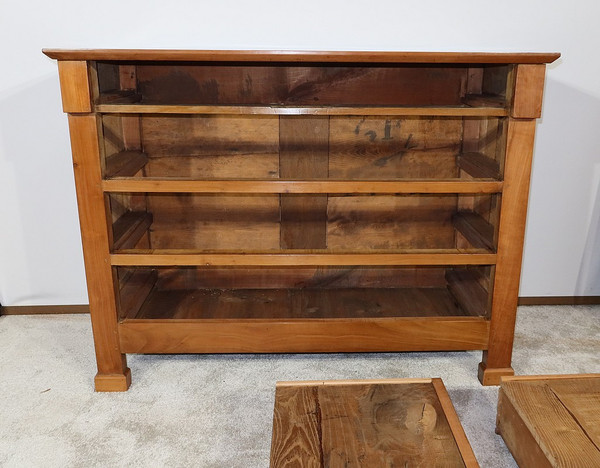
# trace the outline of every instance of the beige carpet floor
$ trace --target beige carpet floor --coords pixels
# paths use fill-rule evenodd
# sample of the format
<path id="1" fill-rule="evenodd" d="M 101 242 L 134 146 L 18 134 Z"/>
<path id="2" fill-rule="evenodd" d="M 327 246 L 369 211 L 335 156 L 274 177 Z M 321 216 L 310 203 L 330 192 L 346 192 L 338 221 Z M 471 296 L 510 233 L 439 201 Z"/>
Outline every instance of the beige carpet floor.
<path id="1" fill-rule="evenodd" d="M 274 390 L 276 380 L 352 379 L 418 377 L 442 377 L 482 467 L 516 467 L 500 437 L 494 434 L 497 388 L 482 388 L 476 378 L 476 369 L 481 357 L 481 352 L 300 355 L 129 355 L 133 378 L 132 388 L 126 393 L 102 394 L 92 392 L 95 363 L 88 315 L 51 315 L 45 316 L 0 316 L 0 467 L 7 467 L 268 467 Z M 600 372 L 600 306 L 530 307 L 519 309 L 513 366 L 517 374 Z"/>

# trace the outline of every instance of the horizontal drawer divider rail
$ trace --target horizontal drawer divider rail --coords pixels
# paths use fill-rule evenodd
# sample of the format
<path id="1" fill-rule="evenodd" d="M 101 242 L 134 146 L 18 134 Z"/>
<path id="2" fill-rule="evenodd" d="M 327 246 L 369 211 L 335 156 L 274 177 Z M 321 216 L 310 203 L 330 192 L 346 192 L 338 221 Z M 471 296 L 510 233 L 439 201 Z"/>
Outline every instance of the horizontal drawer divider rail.
<path id="1" fill-rule="evenodd" d="M 443 253 L 383 253 L 379 252 L 369 253 L 275 253 L 271 252 L 255 253 L 220 253 L 166 252 L 162 250 L 142 251 L 138 253 L 116 253 L 111 255 L 111 264 L 115 266 L 262 266 L 327 266 L 331 265 L 348 266 L 364 265 L 369 266 L 384 266 L 405 265 L 409 266 L 428 265 L 494 265 L 496 261 L 496 254 L 490 253 L 460 253 L 456 250 Z"/>
<path id="2" fill-rule="evenodd" d="M 274 179 L 252 180 L 235 180 L 227 179 L 223 180 L 143 179 L 120 178 L 102 181 L 104 192 L 169 193 L 316 193 L 341 194 L 360 194 L 383 193 L 391 194 L 438 193 L 498 193 L 502 191 L 503 183 L 499 181 L 481 181 L 437 180 L 433 181 L 425 180 L 404 181 L 334 180 L 278 180 Z"/>
<path id="3" fill-rule="evenodd" d="M 502 107 L 490 106 L 481 107 L 461 106 L 420 107 L 348 106 L 341 107 L 300 106 L 296 107 L 288 106 L 256 106 L 234 105 L 184 105 L 146 104 L 116 104 L 96 104 L 95 111 L 101 113 L 112 113 L 121 114 L 125 113 L 180 114 L 210 114 L 235 115 L 362 115 L 432 116 L 477 116 L 502 117 L 508 115 L 508 110 Z"/>

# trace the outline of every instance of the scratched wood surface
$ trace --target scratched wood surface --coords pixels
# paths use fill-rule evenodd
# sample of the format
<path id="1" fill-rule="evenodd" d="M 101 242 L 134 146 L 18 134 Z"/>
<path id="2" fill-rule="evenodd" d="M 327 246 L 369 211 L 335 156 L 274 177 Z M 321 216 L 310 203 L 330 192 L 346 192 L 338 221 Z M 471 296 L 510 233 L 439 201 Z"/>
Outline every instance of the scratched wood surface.
<path id="1" fill-rule="evenodd" d="M 431 382 L 395 384 L 377 383 L 329 385 L 315 382 L 296 385 L 290 383 L 276 386 L 271 453 L 271 468 L 294 467 L 386 467 L 391 466 L 406 467 L 465 467 L 464 463 L 445 414 Z"/>
<path id="2" fill-rule="evenodd" d="M 459 104 L 465 93 L 466 67 L 422 66 L 395 67 L 383 66 L 318 66 L 222 65 L 177 64 L 167 67 L 159 65 L 138 65 L 137 72 L 139 87 L 144 102 L 155 104 L 230 104 L 325 105 L 446 105 Z"/>
<path id="3" fill-rule="evenodd" d="M 237 289 L 154 290 L 148 297 L 140 311 L 134 316 L 128 318 L 147 319 L 260 319 L 279 318 L 283 319 L 332 318 L 423 317 L 467 316 L 472 315 L 459 307 L 454 298 L 446 288 L 376 288 L 316 289 Z"/>
<path id="4" fill-rule="evenodd" d="M 503 381 L 501 385 L 498 410 L 497 429 L 520 466 L 545 466 L 578 468 L 600 466 L 600 378 L 596 376 L 577 375 L 569 377 L 546 379 L 542 376 L 538 379 L 528 376 L 523 378 L 517 377 Z"/>

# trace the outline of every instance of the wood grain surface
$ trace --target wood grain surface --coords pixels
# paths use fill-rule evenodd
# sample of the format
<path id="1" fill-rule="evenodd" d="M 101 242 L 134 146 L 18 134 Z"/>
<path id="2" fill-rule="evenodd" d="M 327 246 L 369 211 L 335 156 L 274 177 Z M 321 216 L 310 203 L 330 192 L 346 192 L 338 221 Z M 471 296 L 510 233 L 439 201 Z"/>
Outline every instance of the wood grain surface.
<path id="1" fill-rule="evenodd" d="M 358 383 L 343 385 L 331 385 L 324 382 L 311 385 L 302 384 L 295 386 L 289 383 L 276 387 L 271 454 L 271 468 L 312 466 L 319 467 L 384 467 L 388 466 L 441 467 L 461 467 L 465 465 L 443 408 L 431 382 L 421 383 Z"/>
<path id="2" fill-rule="evenodd" d="M 582 468 L 600 465 L 600 378 L 594 376 L 574 378 L 570 377 L 547 379 L 540 375 L 538 379 L 510 379 L 502 382 L 498 415 L 498 430 L 519 464 L 523 458 L 528 463 L 519 466 L 542 466 Z"/>
<path id="3" fill-rule="evenodd" d="M 250 50 L 185 50 L 147 49 L 60 49 L 46 48 L 42 52 L 51 58 L 61 60 L 119 60 L 130 61 L 145 60 L 168 61 L 258 61 L 291 62 L 312 61 L 339 62 L 424 63 L 549 63 L 560 57 L 560 53 L 509 53 L 471 52 L 404 52 L 358 51 L 347 52 L 337 51 Z"/>

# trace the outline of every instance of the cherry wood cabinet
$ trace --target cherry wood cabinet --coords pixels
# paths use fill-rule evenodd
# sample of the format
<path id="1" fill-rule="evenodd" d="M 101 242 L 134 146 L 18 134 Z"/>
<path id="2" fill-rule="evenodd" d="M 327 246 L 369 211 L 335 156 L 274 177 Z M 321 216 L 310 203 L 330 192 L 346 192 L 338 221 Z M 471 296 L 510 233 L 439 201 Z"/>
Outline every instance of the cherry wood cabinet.
<path id="1" fill-rule="evenodd" d="M 64 111 L 68 114 L 90 304 L 98 366 L 97 391 L 126 390 L 131 380 L 125 357 L 126 353 L 353 352 L 446 350 L 484 350 L 478 376 L 483 384 L 498 384 L 500 376 L 512 374 L 511 358 L 535 125 L 541 111 L 545 66 L 559 54 L 356 52 L 113 50 L 45 50 L 58 64 Z"/>

